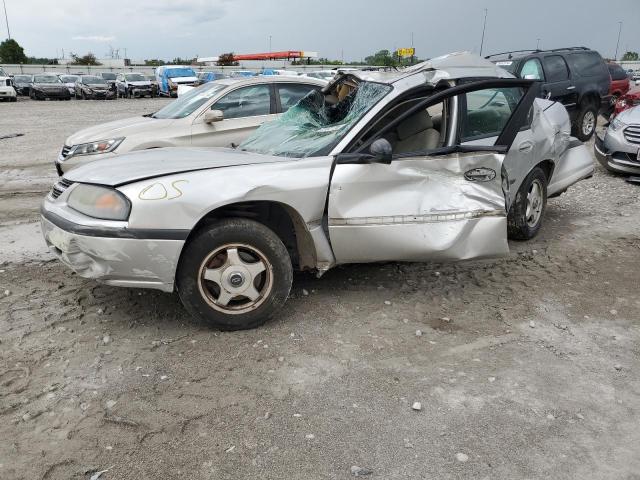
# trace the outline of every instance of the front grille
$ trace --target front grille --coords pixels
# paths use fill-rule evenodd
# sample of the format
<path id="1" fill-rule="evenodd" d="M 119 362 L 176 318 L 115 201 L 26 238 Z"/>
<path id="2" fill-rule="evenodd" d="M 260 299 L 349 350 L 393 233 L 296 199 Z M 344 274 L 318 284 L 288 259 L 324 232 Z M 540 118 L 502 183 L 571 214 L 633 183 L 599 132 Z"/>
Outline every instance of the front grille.
<path id="1" fill-rule="evenodd" d="M 61 194 L 73 184 L 74 183 L 70 181 L 63 178 L 62 179 L 54 184 L 52 188 L 51 195 L 53 199 L 57 199 Z"/>
<path id="2" fill-rule="evenodd" d="M 69 155 L 71 148 L 71 146 L 64 145 L 62 149 L 60 154 L 61 158 L 65 158 Z"/>
<path id="3" fill-rule="evenodd" d="M 630 143 L 636 144 L 640 144 L 640 125 L 631 125 L 624 130 L 624 136 L 626 140 Z"/>

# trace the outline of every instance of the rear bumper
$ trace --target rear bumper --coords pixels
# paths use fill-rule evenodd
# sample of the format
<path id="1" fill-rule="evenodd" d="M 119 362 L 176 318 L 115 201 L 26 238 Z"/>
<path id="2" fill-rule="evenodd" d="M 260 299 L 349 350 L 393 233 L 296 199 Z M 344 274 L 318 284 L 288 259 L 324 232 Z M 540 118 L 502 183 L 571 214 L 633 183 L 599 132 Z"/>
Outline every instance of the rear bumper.
<path id="1" fill-rule="evenodd" d="M 585 144 L 576 140 L 573 140 L 558 162 L 547 187 L 547 192 L 549 197 L 558 195 L 565 191 L 572 185 L 580 181 L 593 175 L 594 169 L 594 163 L 591 155 Z"/>

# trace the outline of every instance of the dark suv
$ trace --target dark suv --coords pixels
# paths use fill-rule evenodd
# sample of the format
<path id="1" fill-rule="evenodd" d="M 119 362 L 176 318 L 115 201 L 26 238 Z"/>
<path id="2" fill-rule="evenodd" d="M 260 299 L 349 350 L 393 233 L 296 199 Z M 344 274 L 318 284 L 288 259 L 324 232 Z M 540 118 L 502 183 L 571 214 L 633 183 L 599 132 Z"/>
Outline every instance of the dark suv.
<path id="1" fill-rule="evenodd" d="M 571 116 L 572 124 L 572 134 L 583 141 L 589 140 L 595 131 L 597 117 L 600 112 L 607 112 L 610 106 L 609 88 L 611 80 L 607 66 L 598 52 L 584 47 L 574 47 L 552 50 L 532 50 L 505 52 L 485 57 L 516 76 L 526 79 L 534 79 L 542 81 L 541 96 L 563 103 Z"/>

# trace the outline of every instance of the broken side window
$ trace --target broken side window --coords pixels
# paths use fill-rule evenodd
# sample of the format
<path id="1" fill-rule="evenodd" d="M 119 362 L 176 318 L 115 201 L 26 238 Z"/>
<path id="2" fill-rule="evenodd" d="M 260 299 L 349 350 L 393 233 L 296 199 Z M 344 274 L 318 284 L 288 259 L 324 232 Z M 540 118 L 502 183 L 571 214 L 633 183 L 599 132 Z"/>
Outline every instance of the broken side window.
<path id="1" fill-rule="evenodd" d="M 362 82 L 350 85 L 345 82 L 326 95 L 316 91 L 311 92 L 275 121 L 265 123 L 240 145 L 240 149 L 257 153 L 289 157 L 304 157 L 325 154 L 375 105 L 387 94 L 391 91 L 391 86 L 372 82 Z"/>

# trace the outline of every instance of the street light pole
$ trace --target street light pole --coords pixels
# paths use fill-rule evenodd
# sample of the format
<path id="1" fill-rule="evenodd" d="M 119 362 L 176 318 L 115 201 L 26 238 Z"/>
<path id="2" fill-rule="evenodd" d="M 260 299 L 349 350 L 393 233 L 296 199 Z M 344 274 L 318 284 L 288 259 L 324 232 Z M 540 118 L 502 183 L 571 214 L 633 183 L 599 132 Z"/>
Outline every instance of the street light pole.
<path id="1" fill-rule="evenodd" d="M 484 11 L 485 12 L 484 19 L 482 35 L 481 41 L 480 52 L 480 56 L 482 56 L 484 40 L 486 27 L 486 23 L 487 19 L 488 9 L 485 8 Z"/>
<path id="2" fill-rule="evenodd" d="M 7 1 L 3 0 L 4 11 L 5 15 L 6 27 L 7 27 L 8 39 L 12 39 L 11 38 L 9 27 L 7 12 L 6 7 L 6 2 Z"/>
<path id="3" fill-rule="evenodd" d="M 537 41 L 536 50 L 539 50 L 540 38 L 537 38 Z"/>
<path id="4" fill-rule="evenodd" d="M 269 52 L 273 51 L 272 50 L 272 35 L 269 35 Z"/>
<path id="5" fill-rule="evenodd" d="M 615 60 L 617 61 L 618 53 L 619 46 L 621 33 L 623 21 L 619 21 L 619 30 L 616 48 L 614 59 Z"/>

